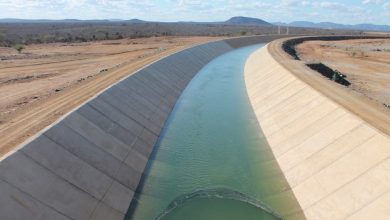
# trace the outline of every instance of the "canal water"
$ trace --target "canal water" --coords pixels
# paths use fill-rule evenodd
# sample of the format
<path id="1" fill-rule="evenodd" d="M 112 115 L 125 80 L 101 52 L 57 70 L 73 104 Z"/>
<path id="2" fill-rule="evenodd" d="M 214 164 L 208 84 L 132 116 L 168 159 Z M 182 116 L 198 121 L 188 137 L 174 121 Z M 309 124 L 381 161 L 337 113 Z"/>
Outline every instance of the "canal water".
<path id="1" fill-rule="evenodd" d="M 128 212 L 127 219 L 147 220 L 154 219 L 187 220 L 236 220 L 243 219 L 247 220 L 258 219 L 304 219 L 303 215 L 295 198 L 278 166 L 276 161 L 261 131 L 250 104 L 246 91 L 244 79 L 244 66 L 247 58 L 252 52 L 265 45 L 255 45 L 234 50 L 218 57 L 203 68 L 188 85 L 176 104 L 159 139 L 148 165 L 145 177 Z"/>

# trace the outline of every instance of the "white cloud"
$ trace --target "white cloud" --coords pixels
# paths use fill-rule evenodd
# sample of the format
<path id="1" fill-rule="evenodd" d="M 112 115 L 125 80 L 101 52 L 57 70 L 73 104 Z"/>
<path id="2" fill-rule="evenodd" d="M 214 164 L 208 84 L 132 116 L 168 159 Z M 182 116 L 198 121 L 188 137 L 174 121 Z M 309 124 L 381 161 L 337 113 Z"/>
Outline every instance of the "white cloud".
<path id="1" fill-rule="evenodd" d="M 365 4 L 380 4 L 384 1 L 382 0 L 363 0 L 362 3 Z"/>
<path id="2" fill-rule="evenodd" d="M 86 2 L 86 0 L 68 0 L 66 5 L 66 9 L 73 9 L 77 7 L 79 7 L 85 4 Z"/>
<path id="3" fill-rule="evenodd" d="M 337 10 L 347 8 L 344 4 L 336 2 L 330 2 L 327 1 L 323 2 L 317 2 L 313 3 L 313 6 L 322 8 L 327 9 L 335 9 Z"/>
<path id="4" fill-rule="evenodd" d="M 383 4 L 383 8 L 386 10 L 390 10 L 390 2 L 387 2 Z"/>
<path id="5" fill-rule="evenodd" d="M 205 21 L 215 21 L 227 19 L 230 17 L 240 15 L 260 18 L 270 21 L 285 21 L 287 22 L 297 20 L 342 22 L 343 23 L 356 23 L 364 21 L 372 23 L 380 23 L 389 24 L 389 19 L 384 14 L 388 15 L 390 10 L 390 0 L 360 0 L 348 4 L 344 1 L 328 0 L 217 0 L 208 1 L 203 0 L 0 0 L 0 9 L 3 9 L 0 17 L 37 18 L 61 19 L 66 18 L 93 19 L 118 18 L 124 19 L 135 18 L 147 20 L 175 21 L 182 20 Z M 368 4 L 372 4 L 369 8 Z"/>
<path id="6" fill-rule="evenodd" d="M 280 4 L 282 6 L 286 6 L 290 7 L 293 6 L 297 6 L 301 4 L 301 1 L 299 0 L 282 0 Z"/>
<path id="7" fill-rule="evenodd" d="M 308 6 L 311 5 L 310 1 L 303 1 L 300 3 L 304 6 Z"/>

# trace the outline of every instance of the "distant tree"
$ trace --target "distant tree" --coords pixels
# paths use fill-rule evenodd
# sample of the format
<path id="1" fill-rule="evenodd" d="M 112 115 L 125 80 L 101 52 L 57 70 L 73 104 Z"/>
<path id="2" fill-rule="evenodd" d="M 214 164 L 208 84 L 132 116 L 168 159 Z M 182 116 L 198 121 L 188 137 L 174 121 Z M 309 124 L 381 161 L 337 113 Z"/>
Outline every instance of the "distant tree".
<path id="1" fill-rule="evenodd" d="M 247 32 L 245 31 L 241 31 L 240 35 L 241 34 L 243 36 L 247 34 Z"/>
<path id="2" fill-rule="evenodd" d="M 14 47 L 14 49 L 18 51 L 18 53 L 21 53 L 23 49 L 25 49 L 24 45 L 20 44 L 16 44 Z"/>
<path id="3" fill-rule="evenodd" d="M 4 34 L 0 32 L 0 46 L 2 44 L 5 38 Z"/>
<path id="4" fill-rule="evenodd" d="M 46 34 L 42 36 L 41 37 L 43 41 L 43 42 L 48 43 L 50 43 L 55 42 L 56 38 L 54 35 L 50 34 Z"/>
<path id="5" fill-rule="evenodd" d="M 72 34 L 68 33 L 67 34 L 65 41 L 68 42 L 72 42 L 73 41 L 73 37 Z"/>
<path id="6" fill-rule="evenodd" d="M 116 32 L 115 36 L 116 34 L 116 39 L 123 39 L 123 37 L 121 33 L 117 32 Z"/>

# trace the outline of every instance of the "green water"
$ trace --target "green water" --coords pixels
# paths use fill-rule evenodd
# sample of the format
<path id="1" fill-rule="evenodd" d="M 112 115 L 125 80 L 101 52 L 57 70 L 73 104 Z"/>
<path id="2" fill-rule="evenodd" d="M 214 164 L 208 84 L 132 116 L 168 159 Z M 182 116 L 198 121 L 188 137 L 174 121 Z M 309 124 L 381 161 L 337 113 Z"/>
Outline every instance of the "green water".
<path id="1" fill-rule="evenodd" d="M 187 219 L 215 220 L 238 219 L 277 219 L 275 215 L 271 215 L 255 204 L 248 203 L 234 195 L 221 193 L 216 196 L 190 197 L 177 207 L 169 209 L 170 204 L 177 205 L 176 199 L 200 190 L 218 189 L 242 193 L 246 197 L 261 204 L 278 215 L 288 219 L 303 219 L 303 215 L 262 134 L 250 104 L 246 91 L 243 72 L 246 59 L 250 54 L 264 45 L 256 45 L 235 50 L 218 57 L 205 66 L 190 83 L 179 99 L 167 122 L 166 126 L 158 142 L 140 191 L 135 195 L 136 201 L 129 210 L 128 219 L 147 220 L 154 219 L 164 213 L 162 219 L 182 220 Z"/>
<path id="2" fill-rule="evenodd" d="M 211 219 L 236 220 L 244 219 L 247 220 L 257 220 L 262 219 L 267 220 L 271 220 L 275 219 L 273 216 L 265 212 L 263 212 L 256 207 L 240 202 L 234 200 L 216 199 L 194 199 L 187 203 L 182 207 L 176 211 L 171 213 L 163 219 L 184 219 L 188 220 Z M 194 210 L 197 212 L 194 215 Z"/>

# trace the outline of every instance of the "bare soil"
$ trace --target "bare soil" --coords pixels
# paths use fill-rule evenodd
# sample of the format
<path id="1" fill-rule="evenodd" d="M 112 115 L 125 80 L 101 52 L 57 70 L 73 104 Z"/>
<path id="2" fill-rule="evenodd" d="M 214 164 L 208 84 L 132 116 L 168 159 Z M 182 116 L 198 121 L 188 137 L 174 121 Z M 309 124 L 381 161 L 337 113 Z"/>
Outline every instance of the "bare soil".
<path id="1" fill-rule="evenodd" d="M 352 83 L 349 88 L 367 97 L 375 103 L 378 108 L 388 108 L 387 105 L 390 105 L 390 39 L 360 39 L 358 40 L 326 41 L 306 41 L 297 46 L 297 51 L 301 60 L 307 63 L 323 63 L 333 69 L 339 71 L 347 76 L 347 80 Z"/>
<path id="2" fill-rule="evenodd" d="M 333 62 L 326 63 L 330 67 L 337 69 L 346 74 L 351 73 L 347 69 L 339 68 L 345 66 L 345 68 L 351 65 L 354 66 L 358 62 L 367 62 L 366 64 L 371 62 L 375 63 L 372 68 L 374 69 L 377 63 L 386 63 L 388 64 L 389 60 L 386 55 L 381 55 L 371 61 L 366 61 L 365 58 L 357 58 L 348 55 L 340 49 L 335 49 L 336 52 L 326 52 L 331 49 L 320 48 L 320 46 L 314 46 L 308 51 L 304 44 L 299 46 L 307 50 L 306 54 L 302 50 L 301 55 L 302 59 L 306 57 L 306 61 L 298 60 L 295 59 L 283 49 L 282 45 L 288 40 L 295 39 L 293 38 L 275 40 L 269 44 L 268 49 L 273 57 L 285 68 L 298 78 L 339 105 L 362 119 L 382 133 L 386 135 L 390 136 L 390 110 L 377 101 L 375 101 L 363 93 L 344 86 L 334 82 L 326 78 L 306 65 L 306 62 L 319 61 L 324 62 L 329 59 Z M 375 69 L 368 72 L 369 76 L 365 76 L 362 72 L 361 76 L 362 84 L 371 84 L 367 88 L 380 88 L 384 91 L 388 91 L 389 83 L 388 78 L 389 74 L 383 74 L 383 81 L 374 80 L 371 74 L 375 75 Z M 352 45 L 366 43 L 367 40 L 357 40 L 349 41 L 344 42 Z M 381 68 L 381 72 L 389 73 L 388 65 L 383 71 Z M 366 71 L 371 69 L 362 65 L 363 68 L 367 68 Z M 327 41 L 322 44 L 327 44 L 332 42 Z M 317 56 L 321 60 L 314 60 Z M 378 96 L 384 98 L 389 96 Z M 344 48 L 345 44 L 339 47 Z M 343 42 L 333 42 L 334 44 Z M 349 78 L 354 78 L 350 75 L 349 74 Z M 375 46 L 371 49 L 377 49 Z M 371 39 L 369 41 L 376 42 Z M 377 43 L 370 43 L 373 45 Z"/>
<path id="3" fill-rule="evenodd" d="M 27 139 L 55 121 L 65 114 L 114 83 L 150 63 L 168 55 L 197 44 L 222 39 L 215 37 L 155 37 L 151 38 L 129 39 L 81 43 L 61 43 L 29 45 L 20 54 L 14 49 L 0 46 L 0 157 L 11 151 Z"/>

